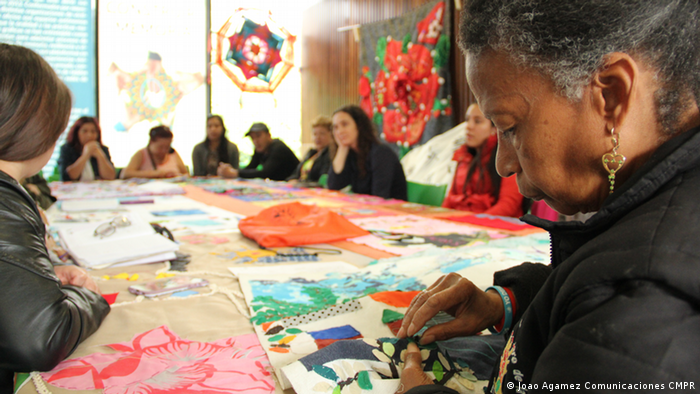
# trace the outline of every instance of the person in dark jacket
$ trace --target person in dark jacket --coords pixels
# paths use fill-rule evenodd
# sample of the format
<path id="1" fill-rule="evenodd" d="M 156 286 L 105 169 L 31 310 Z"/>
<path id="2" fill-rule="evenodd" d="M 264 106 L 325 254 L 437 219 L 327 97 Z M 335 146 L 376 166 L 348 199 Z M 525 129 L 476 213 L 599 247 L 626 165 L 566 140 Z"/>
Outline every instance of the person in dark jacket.
<path id="1" fill-rule="evenodd" d="M 46 230 L 34 200 L 20 185 L 19 181 L 35 174 L 49 161 L 59 137 L 67 125 L 71 107 L 71 95 L 69 90 L 47 63 L 33 51 L 19 46 L 0 44 L 0 73 L 3 77 L 0 86 L 0 213 L 2 223 L 0 233 L 0 392 L 12 392 L 13 377 L 16 372 L 48 371 L 72 353 L 78 345 L 98 328 L 111 308 L 98 292 L 96 284 L 84 270 L 74 266 L 52 266 L 45 242 Z"/>
<path id="2" fill-rule="evenodd" d="M 419 340 L 423 343 L 476 333 L 488 327 L 509 337 L 489 385 L 490 393 L 573 392 L 572 388 L 593 392 L 642 392 L 679 389 L 697 391 L 700 360 L 700 264 L 698 196 L 700 192 L 700 69 L 700 2 L 663 0 L 653 2 L 572 0 L 566 2 L 498 0 L 471 1 L 463 12 L 461 44 L 466 54 L 468 80 L 483 113 L 497 125 L 499 141 L 497 169 L 502 176 L 515 176 L 522 195 L 543 201 L 562 214 L 597 212 L 585 222 L 551 222 L 531 217 L 526 220 L 551 232 L 552 265 L 526 264 L 495 274 L 494 287 L 485 292 L 456 274 L 447 275 L 416 297 L 407 311 L 398 336 L 412 336 L 440 309 L 452 314 L 456 319 L 427 329 Z M 426 384 L 414 347 L 403 371 L 400 393 L 445 393 L 454 391 Z"/>
<path id="3" fill-rule="evenodd" d="M 331 165 L 331 157 L 335 154 L 336 148 L 332 133 L 332 123 L 331 119 L 325 116 L 318 116 L 312 123 L 312 131 L 314 144 L 314 148 L 310 149 L 298 165 L 293 174 L 287 178 L 288 181 L 297 180 L 303 182 L 318 182 L 322 175 L 327 175 Z"/>
<path id="4" fill-rule="evenodd" d="M 193 171 L 193 176 L 201 176 L 218 175 L 218 170 L 224 163 L 228 163 L 232 168 L 239 169 L 239 153 L 237 145 L 228 140 L 226 136 L 226 129 L 222 117 L 218 115 L 210 115 L 207 120 L 207 129 L 205 141 L 200 143 L 195 146 L 192 153 Z"/>
<path id="5" fill-rule="evenodd" d="M 255 148 L 255 152 L 249 163 L 245 168 L 238 170 L 225 163 L 220 166 L 218 174 L 226 178 L 260 178 L 281 181 L 286 180 L 292 173 L 299 163 L 298 158 L 285 143 L 278 139 L 272 139 L 268 126 L 263 123 L 254 123 L 245 135 L 246 137 L 250 136 Z"/>
<path id="6" fill-rule="evenodd" d="M 32 176 L 23 179 L 20 183 L 30 195 L 41 209 L 46 210 L 57 200 L 51 193 L 50 187 L 44 178 L 41 172 L 40 172 Z"/>
<path id="7" fill-rule="evenodd" d="M 76 181 L 111 180 L 115 179 L 116 172 L 107 147 L 102 144 L 100 128 L 96 118 L 84 116 L 76 120 L 69 130 L 65 143 L 61 148 L 58 163 L 62 181 Z"/>
<path id="8" fill-rule="evenodd" d="M 352 193 L 365 194 L 394 199 L 407 200 L 407 186 L 403 168 L 396 154 L 387 146 L 379 142 L 370 119 L 360 107 L 355 105 L 349 105 L 340 108 L 333 113 L 333 131 L 338 147 L 328 178 L 328 188 L 332 190 L 339 190 L 351 184 Z"/>

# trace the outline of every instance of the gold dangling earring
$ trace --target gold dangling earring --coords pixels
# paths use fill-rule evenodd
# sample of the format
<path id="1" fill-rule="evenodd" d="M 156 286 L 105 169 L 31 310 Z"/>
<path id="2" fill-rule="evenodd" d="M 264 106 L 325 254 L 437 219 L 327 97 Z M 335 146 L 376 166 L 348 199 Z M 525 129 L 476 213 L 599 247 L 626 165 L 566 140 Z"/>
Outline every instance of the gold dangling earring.
<path id="1" fill-rule="evenodd" d="M 622 167 L 626 160 L 626 157 L 623 155 L 618 153 L 617 150 L 619 147 L 619 136 L 615 134 L 615 128 L 613 127 L 610 132 L 613 144 L 612 152 L 604 154 L 602 158 L 603 165 L 606 170 L 609 174 L 608 178 L 610 183 L 610 193 L 612 194 L 614 190 L 615 180 L 615 175 Z"/>

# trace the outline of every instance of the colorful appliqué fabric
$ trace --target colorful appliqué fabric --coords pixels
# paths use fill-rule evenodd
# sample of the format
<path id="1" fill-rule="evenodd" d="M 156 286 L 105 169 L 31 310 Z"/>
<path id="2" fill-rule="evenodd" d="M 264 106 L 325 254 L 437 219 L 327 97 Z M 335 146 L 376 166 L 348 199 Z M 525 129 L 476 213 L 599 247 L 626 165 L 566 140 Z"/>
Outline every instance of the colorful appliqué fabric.
<path id="1" fill-rule="evenodd" d="M 255 335 L 250 334 L 218 340 L 213 342 L 199 342 L 182 339 L 165 326 L 136 335 L 130 342 L 105 345 L 118 352 L 109 354 L 99 353 L 64 361 L 53 370 L 41 375 L 49 384 L 66 389 L 77 390 L 88 390 L 103 389 L 104 394 L 179 393 L 202 393 L 211 394 L 239 392 L 265 394 L 274 392 L 275 388 L 271 374 L 267 370 L 269 362 Z"/>

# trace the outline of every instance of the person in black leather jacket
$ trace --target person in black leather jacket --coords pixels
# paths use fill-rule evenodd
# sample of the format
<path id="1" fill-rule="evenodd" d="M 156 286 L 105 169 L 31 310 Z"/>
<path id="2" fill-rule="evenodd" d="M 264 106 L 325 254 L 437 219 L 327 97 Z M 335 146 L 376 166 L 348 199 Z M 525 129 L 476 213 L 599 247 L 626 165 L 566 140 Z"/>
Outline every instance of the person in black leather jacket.
<path id="1" fill-rule="evenodd" d="M 39 55 L 24 47 L 0 43 L 0 224 L 0 325 L 0 393 L 11 392 L 14 372 L 48 371 L 74 351 L 77 345 L 95 331 L 110 310 L 94 282 L 84 270 L 74 266 L 52 266 L 45 243 L 45 228 L 34 200 L 20 185 L 19 180 L 36 174 L 50 159 L 58 138 L 66 127 L 71 108 L 71 97 L 68 89 L 51 68 Z"/>
<path id="2" fill-rule="evenodd" d="M 455 316 L 455 320 L 426 329 L 420 343 L 474 334 L 488 327 L 507 335 L 507 343 L 490 382 L 489 393 L 568 392 L 642 392 L 664 390 L 698 391 L 700 371 L 700 238 L 698 198 L 700 194 L 700 40 L 700 4 L 696 1 L 570 0 L 566 1 L 472 0 L 463 11 L 461 44 L 466 54 L 467 80 L 485 115 L 493 121 L 498 130 L 497 170 L 503 176 L 515 175 L 522 195 L 545 202 L 562 214 L 597 212 L 585 222 L 552 222 L 525 216 L 526 221 L 550 231 L 552 244 L 551 265 L 525 264 L 494 274 L 495 288 L 482 291 L 467 279 L 454 274 L 447 275 L 416 297 L 406 314 L 398 337 L 412 336 L 441 309 Z M 454 393 L 452 389 L 434 386 L 422 371 L 420 355 L 414 347 L 408 355 L 398 393 Z"/>

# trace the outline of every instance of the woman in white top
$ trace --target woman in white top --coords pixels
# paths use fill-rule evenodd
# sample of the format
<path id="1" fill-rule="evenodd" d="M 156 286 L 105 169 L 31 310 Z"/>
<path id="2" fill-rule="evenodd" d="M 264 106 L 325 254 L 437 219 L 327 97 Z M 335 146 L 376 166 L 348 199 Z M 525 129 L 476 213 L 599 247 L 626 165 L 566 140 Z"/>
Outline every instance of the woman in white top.
<path id="1" fill-rule="evenodd" d="M 173 136 L 172 132 L 167 126 L 161 125 L 151 129 L 149 133 L 149 142 L 147 147 L 140 150 L 133 155 L 128 165 L 122 172 L 121 178 L 170 178 L 184 175 L 188 175 L 188 170 L 178 153 L 171 146 Z"/>

